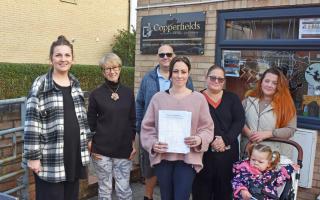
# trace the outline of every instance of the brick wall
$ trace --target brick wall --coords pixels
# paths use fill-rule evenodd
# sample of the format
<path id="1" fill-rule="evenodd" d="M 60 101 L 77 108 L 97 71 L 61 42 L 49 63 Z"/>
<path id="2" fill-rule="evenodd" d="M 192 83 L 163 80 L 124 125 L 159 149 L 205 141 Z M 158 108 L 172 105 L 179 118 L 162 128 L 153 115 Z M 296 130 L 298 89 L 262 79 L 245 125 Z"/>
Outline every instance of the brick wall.
<path id="1" fill-rule="evenodd" d="M 20 112 L 19 105 L 11 105 L 9 106 L 0 106 L 0 130 L 16 127 L 20 126 Z M 18 154 L 17 158 L 4 165 L 0 169 L 0 176 L 15 172 L 22 169 L 21 166 L 21 154 L 22 150 L 21 133 L 16 133 L 17 139 L 17 154 Z M 4 136 L 0 137 L 0 159 L 4 159 L 13 156 L 13 152 L 15 147 L 12 144 L 12 138 L 13 140 L 12 133 Z M 19 185 L 22 181 L 22 173 L 20 173 L 15 176 L 0 183 L 0 188 L 1 188 L 0 192 L 8 190 Z M 15 194 L 18 196 L 20 194 Z"/>
<path id="2" fill-rule="evenodd" d="M 137 16 L 137 26 L 136 49 L 135 87 L 135 91 L 137 92 L 143 75 L 157 64 L 155 55 L 144 55 L 140 54 L 140 44 L 141 18 L 144 16 L 176 13 L 199 12 L 206 11 L 205 44 L 204 55 L 196 55 L 190 56 L 192 64 L 191 75 L 197 90 L 199 90 L 205 86 L 204 81 L 204 75 L 206 71 L 215 61 L 216 30 L 217 10 L 239 9 L 269 7 L 282 7 L 295 6 L 318 5 L 320 4 L 320 0 L 228 0 L 224 1 L 204 4 L 180 6 L 174 6 L 159 8 L 138 9 Z M 189 3 L 195 2 L 190 0 L 186 1 L 180 0 L 138 0 L 138 8 L 144 6 L 152 6 L 161 3 L 180 3 L 184 2 Z"/>
<path id="3" fill-rule="evenodd" d="M 269 7 L 284 7 L 293 6 L 320 5 L 320 0 L 228 0 L 224 1 L 204 4 L 179 6 L 174 6 L 159 8 L 138 9 L 137 16 L 137 28 L 136 49 L 135 88 L 135 93 L 138 90 L 141 80 L 145 73 L 155 66 L 157 64 L 155 55 L 140 55 L 140 44 L 141 18 L 144 16 L 176 13 L 199 12 L 206 11 L 206 21 L 205 46 L 204 55 L 196 55 L 190 56 L 192 64 L 191 74 L 196 90 L 200 90 L 205 86 L 204 81 L 204 76 L 206 71 L 215 61 L 216 30 L 217 10 L 239 9 Z M 320 192 L 320 139 L 318 139 L 317 151 L 314 172 L 312 189 L 305 189 L 299 188 L 298 199 L 301 200 L 314 200 Z M 191 3 L 195 1 L 188 0 L 190 1 L 176 0 L 170 1 L 166 0 L 138 0 L 138 8 L 144 6 L 168 3 L 180 3 L 184 2 Z"/>
<path id="4" fill-rule="evenodd" d="M 6 106 L 0 106 L 0 130 L 4 130 L 7 129 L 21 126 L 21 122 L 20 105 L 10 105 Z M 98 185 L 96 176 L 92 165 L 89 165 L 88 170 L 88 179 L 80 180 L 80 190 L 79 199 L 87 199 L 90 197 L 97 196 L 97 191 Z M 21 138 L 22 132 L 17 133 L 17 158 L 5 165 L 0 167 L 0 176 L 2 176 L 22 169 L 21 164 L 22 157 L 21 156 L 23 143 Z M 7 135 L 0 138 L 0 160 L 9 157 L 13 155 L 12 137 L 11 135 Z M 8 179 L 3 182 L 0 182 L 0 192 L 2 192 L 13 188 L 19 185 L 21 186 L 23 173 L 21 173 L 16 176 L 12 178 Z M 136 182 L 140 180 L 140 170 L 137 155 L 134 161 L 133 166 L 130 177 L 132 182 Z M 29 199 L 31 200 L 35 199 L 35 189 L 34 178 L 31 170 L 29 170 Z M 88 100 L 89 93 L 85 93 L 86 104 Z M 21 193 L 18 192 L 12 195 L 20 197 Z"/>
<path id="5" fill-rule="evenodd" d="M 76 1 L 77 5 L 54 0 L 38 1 L 40 0 L 29 0 L 27 1 L 0 1 L 0 39 L 1 43 L 0 50 L 0 62 L 23 63 L 48 63 L 49 48 L 51 44 L 59 35 L 63 34 L 70 40 L 74 39 L 75 62 L 79 64 L 96 64 L 103 54 L 111 51 L 111 45 L 113 41 L 113 35 L 116 34 L 118 29 L 127 29 L 129 21 L 129 0 L 108 1 L 102 0 L 86 0 Z"/>
<path id="6" fill-rule="evenodd" d="M 316 149 L 316 154 L 314 164 L 313 179 L 312 183 L 312 187 L 311 189 L 299 188 L 298 193 L 298 199 L 301 200 L 311 200 L 316 199 L 317 195 L 320 195 L 320 139 L 319 134 L 320 136 L 320 131 L 318 131 L 318 135 Z M 306 156 L 310 156 L 308 155 L 303 155 Z"/>
<path id="7" fill-rule="evenodd" d="M 20 127 L 20 105 L 11 105 L 9 106 L 0 106 L 0 130 L 4 130 L 9 128 Z M 17 137 L 17 158 L 3 166 L 0 167 L 0 176 L 2 176 L 22 169 L 21 166 L 21 159 L 22 147 L 23 143 L 21 139 L 22 133 L 16 133 Z M 80 181 L 80 198 L 83 199 L 97 195 L 97 184 L 96 180 L 89 182 L 89 179 L 85 179 Z M 4 136 L 0 137 L 0 159 L 4 159 L 9 157 L 13 155 L 12 136 L 11 134 Z M 15 176 L 0 183 L 0 192 L 8 190 L 21 185 L 23 173 L 20 173 Z M 29 169 L 29 199 L 31 200 L 35 199 L 35 187 L 33 175 Z M 18 197 L 21 197 L 21 192 L 11 194 Z"/>

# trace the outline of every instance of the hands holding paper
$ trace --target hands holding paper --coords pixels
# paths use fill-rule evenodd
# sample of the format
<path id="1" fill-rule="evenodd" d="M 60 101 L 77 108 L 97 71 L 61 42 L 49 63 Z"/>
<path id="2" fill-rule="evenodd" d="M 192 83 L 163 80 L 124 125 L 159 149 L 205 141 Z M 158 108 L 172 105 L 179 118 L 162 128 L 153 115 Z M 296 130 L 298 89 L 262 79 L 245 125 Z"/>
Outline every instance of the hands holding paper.
<path id="1" fill-rule="evenodd" d="M 184 142 L 188 147 L 193 148 L 191 147 L 196 147 L 200 145 L 202 141 L 201 142 L 201 137 L 197 136 L 192 136 L 184 138 Z M 168 149 L 168 144 L 163 142 L 159 142 L 159 141 L 153 145 L 152 150 L 156 153 L 166 153 Z"/>
<path id="2" fill-rule="evenodd" d="M 186 137 L 184 140 L 185 144 L 189 146 L 190 148 L 192 147 L 196 147 L 200 145 L 202 141 L 200 136 L 189 136 L 191 137 Z"/>
<path id="3" fill-rule="evenodd" d="M 155 143 L 152 148 L 154 152 L 159 153 L 166 153 L 168 148 L 168 144 L 167 143 L 159 142 L 159 141 Z"/>

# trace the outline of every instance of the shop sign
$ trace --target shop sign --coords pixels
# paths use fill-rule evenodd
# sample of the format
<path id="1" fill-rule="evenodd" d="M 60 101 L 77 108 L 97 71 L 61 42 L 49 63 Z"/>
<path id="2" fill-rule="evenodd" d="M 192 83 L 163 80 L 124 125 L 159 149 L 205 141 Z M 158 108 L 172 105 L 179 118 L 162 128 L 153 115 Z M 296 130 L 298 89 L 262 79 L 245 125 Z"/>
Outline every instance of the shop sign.
<path id="1" fill-rule="evenodd" d="M 193 13 L 188 13 L 161 15 L 148 16 L 142 17 L 141 23 L 141 27 L 140 48 L 142 54 L 156 54 L 158 49 L 161 44 L 169 44 L 173 46 L 176 54 L 202 55 L 204 52 L 205 22 L 206 18 L 206 14 L 203 12 L 195 12 Z"/>
<path id="2" fill-rule="evenodd" d="M 302 18 L 301 20 L 300 18 L 299 29 L 299 39 L 320 39 L 320 18 Z"/>

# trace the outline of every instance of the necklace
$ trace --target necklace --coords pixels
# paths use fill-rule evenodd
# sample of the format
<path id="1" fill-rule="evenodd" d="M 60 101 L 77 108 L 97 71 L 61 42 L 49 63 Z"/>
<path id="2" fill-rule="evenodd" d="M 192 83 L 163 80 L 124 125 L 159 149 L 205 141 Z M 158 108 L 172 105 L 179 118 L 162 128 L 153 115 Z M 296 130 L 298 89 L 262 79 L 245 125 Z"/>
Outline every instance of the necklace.
<path id="1" fill-rule="evenodd" d="M 262 100 L 261 99 L 260 104 L 263 105 L 265 107 L 267 107 L 271 102 L 270 101 Z"/>
<path id="2" fill-rule="evenodd" d="M 111 97 L 112 100 L 116 101 L 120 98 L 118 93 L 117 92 L 119 88 L 119 84 L 120 85 L 119 83 L 116 89 L 117 90 L 113 90 L 108 86 L 110 85 L 106 84 L 110 91 L 112 92 Z"/>

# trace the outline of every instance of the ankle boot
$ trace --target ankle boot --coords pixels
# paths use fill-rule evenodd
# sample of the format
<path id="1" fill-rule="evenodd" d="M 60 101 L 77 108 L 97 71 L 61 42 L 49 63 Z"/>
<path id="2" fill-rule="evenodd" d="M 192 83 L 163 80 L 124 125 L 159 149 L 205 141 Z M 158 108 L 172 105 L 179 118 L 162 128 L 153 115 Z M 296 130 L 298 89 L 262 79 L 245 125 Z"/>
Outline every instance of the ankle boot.
<path id="1" fill-rule="evenodd" d="M 149 197 L 144 196 L 144 200 L 154 200 L 152 199 L 147 198 Z"/>

